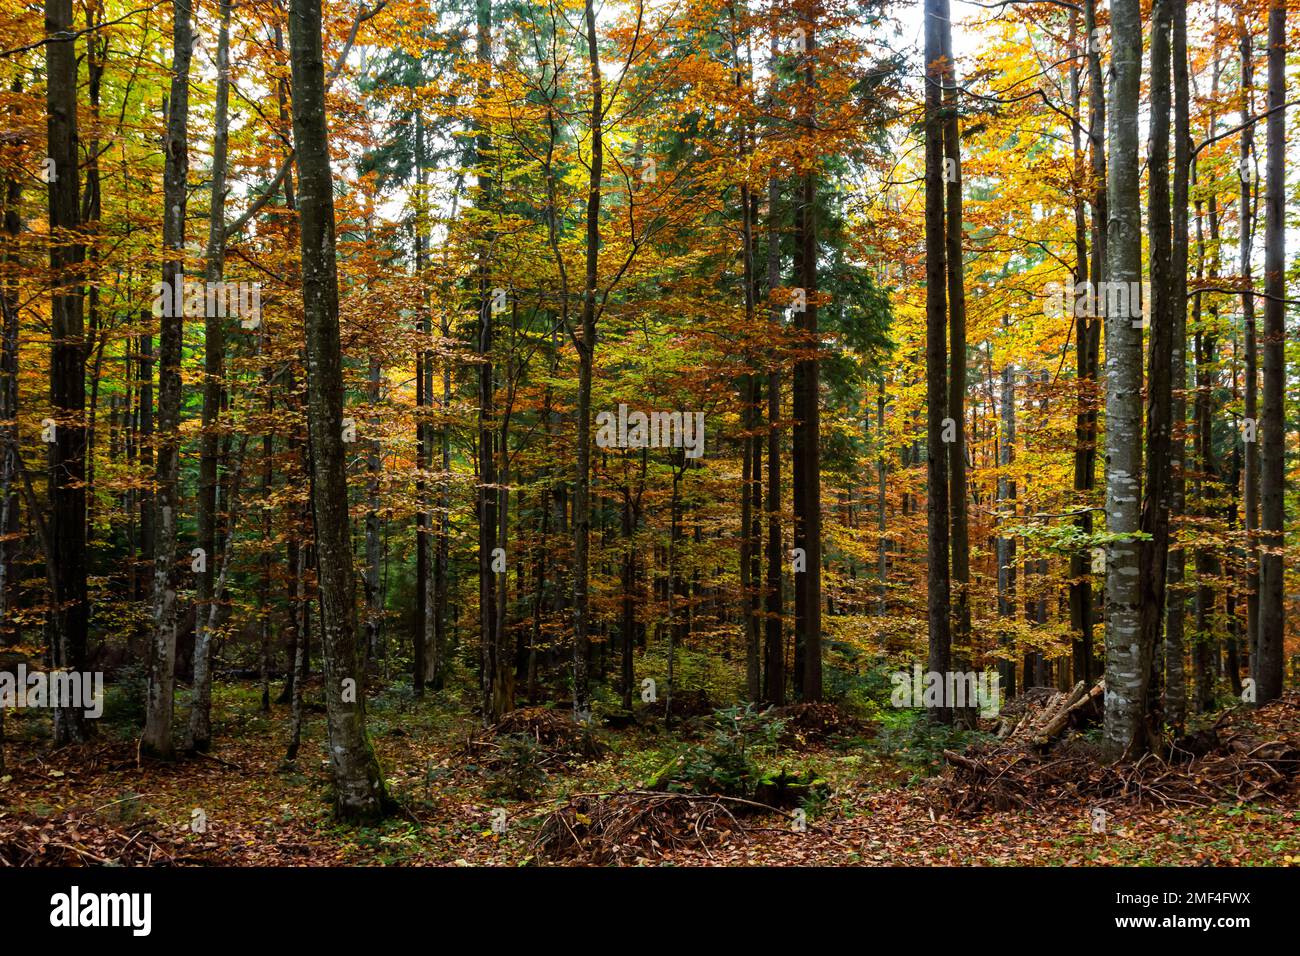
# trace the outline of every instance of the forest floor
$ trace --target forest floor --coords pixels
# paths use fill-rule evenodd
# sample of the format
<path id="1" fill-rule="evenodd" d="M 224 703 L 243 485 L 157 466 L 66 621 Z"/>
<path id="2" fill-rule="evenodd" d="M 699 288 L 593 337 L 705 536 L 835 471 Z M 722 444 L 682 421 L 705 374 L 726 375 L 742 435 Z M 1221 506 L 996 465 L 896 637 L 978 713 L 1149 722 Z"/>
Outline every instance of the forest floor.
<path id="1" fill-rule="evenodd" d="M 400 812 L 377 826 L 343 826 L 331 816 L 323 707 L 311 708 L 295 766 L 282 765 L 289 708 L 261 712 L 258 687 L 231 682 L 215 690 L 213 755 L 165 763 L 140 759 L 128 726 L 104 726 L 94 743 L 51 751 L 36 718 L 8 719 L 7 767 L 0 777 L 0 865 L 496 865 L 600 862 L 582 855 L 558 858 L 538 846 L 551 812 L 576 796 L 638 790 L 681 750 L 708 737 L 644 726 L 595 730 L 602 755 L 525 771 L 533 783 L 529 798 L 512 800 L 501 797 L 502 775 L 466 743 L 483 735 L 475 719 L 437 699 L 415 701 L 408 692 L 380 694 L 369 702 L 371 733 Z M 650 865 L 1300 865 L 1300 805 L 1294 779 L 1283 795 L 1249 803 L 1221 802 L 1209 806 L 1107 805 L 1104 832 L 1094 832 L 1094 808 L 1080 803 L 957 816 L 946 808 L 933 778 L 943 771 L 942 750 L 966 741 L 936 736 L 913 716 L 889 726 L 877 722 L 823 741 L 796 741 L 769 754 L 770 765 L 813 772 L 826 782 L 823 794 L 805 806 L 806 828 L 783 812 L 768 812 L 732 803 L 668 829 L 634 834 L 619 861 Z M 1270 713 L 1271 732 L 1300 735 L 1300 694 L 1293 693 Z M 601 802 L 592 796 L 569 818 L 590 823 L 582 809 Z M 628 807 L 643 798 L 624 793 Z"/>

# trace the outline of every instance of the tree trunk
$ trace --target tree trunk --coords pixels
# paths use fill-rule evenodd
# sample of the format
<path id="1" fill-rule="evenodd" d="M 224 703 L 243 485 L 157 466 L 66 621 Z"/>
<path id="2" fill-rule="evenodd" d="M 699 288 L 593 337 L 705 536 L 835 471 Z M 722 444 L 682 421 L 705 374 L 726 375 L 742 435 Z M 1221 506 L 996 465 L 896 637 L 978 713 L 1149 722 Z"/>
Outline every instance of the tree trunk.
<path id="1" fill-rule="evenodd" d="M 153 634 L 146 722 L 141 747 L 165 758 L 173 754 L 172 731 L 178 575 L 178 525 L 180 501 L 179 466 L 179 428 L 182 399 L 181 367 L 184 312 L 184 266 L 185 214 L 187 197 L 189 77 L 192 41 L 191 6 L 188 0 L 175 0 L 173 7 L 173 63 L 168 112 L 163 193 L 164 215 L 163 243 L 166 256 L 162 271 L 164 305 L 159 349 L 158 440 L 156 475 L 153 610 Z"/>
<path id="2" fill-rule="evenodd" d="M 1141 591 L 1139 542 L 1142 447 L 1142 335 L 1129 310 L 1105 308 L 1107 389 L 1106 396 L 1106 504 L 1108 533 L 1115 536 L 1108 546 L 1106 574 L 1106 693 L 1104 744 L 1111 757 L 1140 754 L 1145 746 L 1144 727 L 1152 648 L 1143 645 L 1140 624 Z M 1138 140 L 1138 107 L 1141 78 L 1142 24 L 1138 0 L 1112 0 L 1112 72 L 1109 115 L 1107 281 L 1116 288 L 1132 289 L 1141 277 Z"/>
<path id="3" fill-rule="evenodd" d="M 946 199 L 945 233 L 950 346 L 950 365 L 948 417 L 953 421 L 952 441 L 947 443 L 949 462 L 951 526 L 950 541 L 953 596 L 953 670 L 968 671 L 971 638 L 970 567 L 966 472 L 965 409 L 967 381 L 966 312 L 962 249 L 963 221 L 958 90 L 951 32 L 950 6 L 948 0 L 940 0 L 941 14 L 939 19 L 941 52 L 943 58 L 944 144 Z M 963 727 L 976 727 L 978 712 L 975 705 L 954 710 L 954 720 Z"/>
<path id="4" fill-rule="evenodd" d="M 208 308 L 205 317 L 205 374 L 202 403 L 202 434 L 198 505 L 199 546 L 207 557 L 204 571 L 198 574 L 192 694 L 186 749 L 205 753 L 211 745 L 211 633 L 207 627 L 216 569 L 217 490 L 219 465 L 219 437 L 217 426 L 223 391 L 225 336 L 223 310 Z M 232 0 L 221 0 L 217 55 L 217 72 L 209 230 L 204 277 L 209 289 L 223 280 L 225 243 L 225 208 L 228 141 L 229 66 L 229 29 Z"/>
<path id="5" fill-rule="evenodd" d="M 1009 363 L 1003 367 L 1001 378 L 1001 430 L 999 446 L 999 464 L 1001 471 L 997 484 L 998 509 L 1003 522 L 1014 520 L 1016 513 L 1017 483 L 1007 472 L 1014 461 L 1016 421 L 1015 408 L 1015 368 Z M 998 605 L 1000 618 L 1012 620 L 1016 613 L 1016 538 L 1011 535 L 1000 535 L 997 540 L 998 584 Z M 1010 632 L 1004 632 L 999 641 L 1005 656 L 999 663 L 999 674 L 1003 692 L 1008 699 L 1016 695 L 1016 662 L 1013 656 L 1014 645 Z"/>
<path id="6" fill-rule="evenodd" d="M 803 337 L 801 349 L 814 355 L 796 360 L 793 375 L 793 435 L 792 466 L 794 517 L 794 547 L 803 553 L 803 570 L 795 573 L 796 682 L 806 703 L 822 700 L 821 621 L 821 589 L 822 553 L 820 501 L 820 432 L 817 289 L 818 282 L 815 154 L 806 151 L 802 157 L 801 196 L 796 209 L 796 243 L 800 281 L 807 306 L 796 314 L 796 325 Z M 806 144 L 811 141 L 814 118 L 816 43 L 816 21 L 807 21 L 802 91 Z"/>
<path id="7" fill-rule="evenodd" d="M 1147 451 L 1141 529 L 1150 538 L 1143 541 L 1141 551 L 1141 603 L 1140 610 L 1141 646 L 1153 656 L 1162 645 L 1168 560 L 1171 479 L 1170 466 L 1172 419 L 1172 356 L 1174 325 L 1171 272 L 1172 243 L 1169 180 L 1170 90 L 1172 11 L 1173 0 L 1157 0 L 1151 46 L 1151 112 L 1149 170 L 1149 214 L 1151 301 L 1147 305 L 1151 335 L 1149 357 L 1146 438 Z M 1158 746 L 1162 718 L 1143 715 L 1146 750 Z M 1148 688 L 1147 711 L 1155 711 L 1162 698 L 1160 687 Z M 1163 673 L 1158 667 L 1148 680 L 1162 682 Z"/>
<path id="8" fill-rule="evenodd" d="M 86 440 L 84 363 L 85 355 L 82 290 L 77 274 L 84 259 L 79 206 L 79 160 L 77 116 L 77 67 L 72 0 L 46 0 L 46 37 L 67 33 L 67 39 L 46 42 L 48 152 L 54 174 L 48 188 L 48 216 L 51 235 L 50 270 L 59 290 L 51 296 L 50 402 L 55 429 L 49 445 L 49 544 L 54 552 L 49 563 L 55 570 L 49 625 L 54 667 L 77 671 L 84 670 L 88 625 L 88 606 L 86 586 L 86 494 L 84 485 Z M 81 708 L 56 708 L 54 715 L 55 745 L 83 741 L 89 733 Z"/>
<path id="9" fill-rule="evenodd" d="M 18 407 L 20 264 L 18 240 L 21 230 L 20 212 L 22 185 L 16 174 L 5 176 L 3 208 L 3 253 L 0 257 L 0 643 L 20 639 L 18 628 L 10 612 L 14 575 L 13 565 L 17 551 L 19 527 L 18 457 L 19 453 L 17 423 Z M 15 93 L 21 93 L 21 83 L 15 79 L 11 89 Z"/>
<path id="10" fill-rule="evenodd" d="M 366 563 L 365 588 L 367 653 L 371 660 L 377 660 L 381 652 L 380 646 L 385 608 L 385 597 L 382 586 L 383 543 L 381 538 L 380 499 L 382 467 L 381 420 L 379 409 L 382 370 L 379 357 L 372 355 L 369 362 L 368 375 L 368 397 L 373 409 L 370 425 L 374 433 L 370 440 L 367 457 L 367 506 L 365 522 L 365 549 Z"/>
<path id="11" fill-rule="evenodd" d="M 1173 78 L 1174 150 L 1171 259 L 1170 269 L 1173 328 L 1170 365 L 1172 386 L 1171 483 L 1170 502 L 1171 520 L 1181 519 L 1185 511 L 1186 493 L 1186 388 L 1187 290 L 1190 151 L 1188 58 L 1186 28 L 1186 0 L 1173 0 L 1172 59 Z M 1187 597 L 1184 590 L 1186 550 L 1180 545 L 1170 552 L 1167 578 L 1165 639 L 1163 647 L 1164 667 L 1164 719 L 1176 735 L 1182 733 L 1185 720 L 1185 697 L 1184 642 Z"/>
<path id="12" fill-rule="evenodd" d="M 765 703 L 781 706 L 785 700 L 784 640 L 782 621 L 784 605 L 782 510 L 781 437 L 778 425 L 781 413 L 781 381 L 779 355 L 773 354 L 767 379 L 767 466 L 764 508 L 767 519 L 767 556 L 765 590 L 765 618 L 763 660 L 763 698 Z M 781 259 L 779 229 L 780 183 L 774 168 L 769 172 L 767 224 L 767 282 L 769 305 L 769 324 L 775 330 L 780 330 L 781 310 L 773 291 L 781 285 Z M 775 103 L 778 71 L 774 68 L 777 58 L 777 40 L 774 34 L 771 39 L 770 99 Z"/>
<path id="13" fill-rule="evenodd" d="M 343 817 L 376 816 L 385 811 L 387 802 L 382 775 L 366 733 L 363 677 L 359 668 L 355 623 L 354 587 L 342 421 L 344 390 L 340 349 L 332 174 L 328 156 L 320 0 L 292 0 L 290 15 L 294 139 L 299 171 L 303 295 L 308 357 L 308 415 L 312 472 L 311 496 L 315 523 L 325 695 L 337 814 Z"/>
<path id="14" fill-rule="evenodd" d="M 1075 522 L 1081 533 L 1086 536 L 1092 535 L 1091 493 L 1095 485 L 1096 443 L 1095 418 L 1097 375 L 1093 345 L 1096 320 L 1091 307 L 1095 300 L 1090 296 L 1085 298 L 1089 307 L 1075 317 L 1076 359 L 1076 411 L 1073 485 L 1081 511 Z M 1090 553 L 1086 549 L 1071 555 L 1069 599 L 1072 631 L 1072 659 L 1073 679 L 1090 685 L 1093 666 L 1093 627 Z M 1081 140 L 1082 122 L 1082 88 L 1080 70 L 1073 64 L 1070 71 L 1070 91 L 1075 121 L 1071 126 L 1075 177 L 1074 209 L 1076 260 L 1074 279 L 1076 286 L 1092 290 L 1088 256 L 1088 235 L 1085 217 L 1085 162 Z M 1072 53 L 1078 53 L 1077 18 L 1071 16 Z M 1091 63 L 1091 29 L 1086 29 L 1083 42 L 1088 48 Z M 1094 88 L 1089 95 L 1097 96 Z"/>
<path id="15" fill-rule="evenodd" d="M 591 451 L 591 391 L 596 338 L 596 295 L 599 261 L 601 189 L 603 157 L 603 78 L 601 72 L 595 18 L 594 0 L 584 0 L 584 13 L 592 103 L 590 114 L 590 160 L 585 232 L 585 275 L 580 337 L 576 339 L 579 362 L 579 382 L 577 408 L 577 456 L 573 506 L 574 563 L 573 607 L 574 633 L 573 658 L 573 708 L 576 720 L 587 712 L 589 695 L 587 665 L 589 650 L 589 567 Z"/>
<path id="16" fill-rule="evenodd" d="M 950 670 L 951 641 L 948 454 L 944 443 L 949 395 L 947 384 L 947 333 L 946 256 L 943 118 L 942 114 L 943 76 L 942 31 L 946 5 L 940 0 L 925 0 L 925 186 L 927 442 L 927 571 L 928 671 L 944 674 Z M 931 710 L 931 720 L 949 724 L 953 717 L 946 706 Z"/>
<path id="17" fill-rule="evenodd" d="M 1256 684 L 1256 701 L 1259 706 L 1281 696 L 1283 680 L 1284 599 L 1285 383 L 1285 111 L 1286 6 L 1282 0 L 1271 0 L 1269 8 L 1267 159 L 1265 238 L 1265 294 L 1263 340 L 1263 383 L 1260 460 L 1261 500 L 1258 650 L 1252 657 L 1252 671 Z"/>
<path id="18" fill-rule="evenodd" d="M 1255 129 L 1252 120 L 1254 110 L 1252 88 L 1254 83 L 1253 38 L 1244 10 L 1238 11 L 1238 32 L 1241 58 L 1240 79 L 1242 98 L 1240 109 L 1241 122 L 1245 124 L 1240 137 L 1240 259 L 1244 337 L 1244 425 L 1252 434 L 1242 436 L 1244 440 L 1243 507 L 1246 548 L 1247 639 L 1250 663 L 1253 671 L 1259 630 L 1259 555 L 1256 538 L 1259 526 L 1259 447 L 1257 431 L 1258 421 L 1258 356 L 1252 252 L 1257 206 L 1252 186 L 1255 182 L 1253 159 Z"/>

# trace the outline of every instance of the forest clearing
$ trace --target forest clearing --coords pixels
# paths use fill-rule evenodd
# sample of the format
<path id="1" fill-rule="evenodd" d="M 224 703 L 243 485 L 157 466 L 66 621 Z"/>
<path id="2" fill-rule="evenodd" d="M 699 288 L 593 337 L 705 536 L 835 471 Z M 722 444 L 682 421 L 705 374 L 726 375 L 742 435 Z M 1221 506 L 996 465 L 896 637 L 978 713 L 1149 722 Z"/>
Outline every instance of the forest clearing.
<path id="1" fill-rule="evenodd" d="M 1100 899 L 1061 890 L 1115 929 L 1149 883 L 1124 882 L 1127 868 L 1248 868 L 1260 882 L 1300 862 L 1300 241 L 1298 0 L 279 0 L 0 0 L 0 871 L 42 872 L 24 888 L 55 929 L 113 926 L 149 935 L 148 892 L 119 913 L 116 888 L 158 892 L 159 919 L 183 920 L 183 874 L 239 868 L 327 868 L 376 906 L 386 890 L 347 882 L 362 867 L 584 868 L 1057 868 L 1013 891 L 1029 905 L 1053 900 L 1053 881 L 1116 868 Z M 1289 910 L 1262 890 L 1256 908 L 1171 913 L 1233 928 Z M 1160 886 L 1162 909 L 1248 885 L 1218 880 Z"/>

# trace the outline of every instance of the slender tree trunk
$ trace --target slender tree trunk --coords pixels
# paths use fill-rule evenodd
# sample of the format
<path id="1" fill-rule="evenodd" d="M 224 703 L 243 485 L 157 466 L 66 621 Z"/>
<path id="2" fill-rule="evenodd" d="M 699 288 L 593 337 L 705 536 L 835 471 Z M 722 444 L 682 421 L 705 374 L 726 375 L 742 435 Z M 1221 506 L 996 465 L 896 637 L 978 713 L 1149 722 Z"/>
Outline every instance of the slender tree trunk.
<path id="1" fill-rule="evenodd" d="M 1171 520 L 1181 519 L 1186 510 L 1186 388 L 1187 292 L 1190 149 L 1188 53 L 1187 49 L 1186 0 L 1173 0 L 1172 59 L 1173 79 L 1174 149 L 1171 261 L 1170 268 L 1173 331 L 1170 362 L 1172 387 L 1171 482 L 1170 502 Z M 1186 705 L 1184 646 L 1187 596 L 1184 590 L 1186 551 L 1180 544 L 1170 552 L 1167 581 L 1164 657 L 1164 719 L 1177 735 L 1183 733 Z"/>
<path id="2" fill-rule="evenodd" d="M 817 292 L 818 284 L 818 260 L 815 155 L 806 152 L 802 157 L 801 195 L 796 210 L 796 243 L 800 281 L 806 303 L 804 310 L 796 313 L 796 326 L 804 338 L 800 348 L 813 354 L 795 361 L 793 380 L 793 417 L 792 492 L 795 516 L 794 547 L 803 554 L 804 568 L 795 574 L 796 661 L 797 681 L 804 702 L 820 701 L 822 695 L 821 606 L 822 545 L 820 503 L 820 425 Z M 815 113 L 816 13 L 807 21 L 802 90 L 806 143 L 810 144 Z"/>
<path id="3" fill-rule="evenodd" d="M 21 201 L 21 183 L 15 175 L 5 177 L 3 217 L 3 254 L 0 258 L 0 396 L 0 646 L 21 637 L 11 612 L 11 567 L 14 557 L 19 524 L 17 482 L 19 449 L 17 445 L 19 310 L 17 269 L 19 265 L 17 241 L 21 228 L 19 208 Z M 4 771 L 4 713 L 0 707 L 0 772 Z M 11 90 L 21 93 L 21 83 L 15 79 Z"/>
<path id="4" fill-rule="evenodd" d="M 290 679 L 291 727 L 290 740 L 286 750 L 285 763 L 292 764 L 296 759 L 300 747 L 304 713 L 303 698 L 305 686 L 308 676 L 307 651 L 309 629 L 308 597 L 306 587 L 307 547 L 299 546 L 293 550 L 292 556 L 294 589 L 293 600 L 295 638 L 290 656 Z"/>
<path id="5" fill-rule="evenodd" d="M 416 460 L 417 476 L 415 482 L 416 508 L 416 610 L 412 660 L 413 693 L 422 697 L 425 687 L 430 652 L 425 625 L 430 610 L 428 606 L 432 568 L 431 516 L 428 507 L 427 474 L 431 463 L 430 430 L 424 409 L 432 405 L 428 364 L 432 357 L 425 341 L 415 355 L 416 417 Z M 426 263 L 424 214 L 425 210 L 424 129 L 422 112 L 417 107 L 414 118 L 414 159 L 417 190 L 414 229 L 415 269 L 421 288 L 418 330 L 422 339 L 428 339 L 432 326 L 432 312 L 425 288 Z"/>
<path id="6" fill-rule="evenodd" d="M 1258 353 L 1252 255 L 1257 205 L 1252 188 L 1255 182 L 1254 161 L 1253 87 L 1254 83 L 1253 38 L 1244 10 L 1245 4 L 1243 0 L 1243 11 L 1238 11 L 1238 31 L 1241 61 L 1240 79 L 1242 94 L 1240 113 L 1244 126 L 1240 139 L 1240 259 L 1244 337 L 1244 427 L 1251 429 L 1244 439 L 1243 509 L 1246 540 L 1247 641 L 1251 667 L 1253 672 L 1259 629 L 1259 552 L 1257 546 L 1259 523 Z"/>
<path id="7" fill-rule="evenodd" d="M 966 309 L 962 249 L 963 221 L 958 89 L 951 31 L 951 15 L 948 0 L 940 0 L 941 14 L 939 21 L 941 49 L 943 60 L 944 144 L 946 199 L 945 233 L 950 346 L 950 366 L 948 416 L 953 422 L 952 441 L 947 443 L 949 462 L 951 526 L 951 569 L 953 592 L 953 670 L 964 672 L 969 669 L 971 648 L 970 567 L 966 472 L 965 409 L 967 381 Z M 972 728 L 977 724 L 978 711 L 974 704 L 954 710 L 954 719 L 963 726 Z"/>
<path id="8" fill-rule="evenodd" d="M 159 348 L 158 443 L 156 477 L 152 654 L 143 748 L 165 758 L 173 754 L 172 731 L 178 575 L 178 525 L 180 502 L 179 463 L 179 428 L 182 399 L 181 365 L 184 312 L 184 265 L 185 215 L 187 198 L 189 77 L 192 41 L 191 5 L 189 0 L 175 0 L 173 7 L 173 62 L 168 111 L 163 194 L 164 214 L 163 244 L 166 255 L 162 272 L 164 304 Z"/>
<path id="9" fill-rule="evenodd" d="M 1002 473 L 998 476 L 997 491 L 1001 520 L 1005 522 L 1014 520 L 1016 510 L 1017 482 L 1007 473 L 1015 459 L 1016 416 L 1015 411 L 1015 368 L 1009 363 L 1003 367 L 1001 378 L 1001 430 L 999 446 L 999 465 Z M 999 617 L 1010 621 L 1016 617 L 1016 538 L 1011 535 L 1000 535 L 997 540 L 998 584 L 998 599 Z M 999 672 L 1003 693 L 1009 698 L 1016 696 L 1016 661 L 1010 656 L 1015 646 L 1010 631 L 1004 631 L 999 641 L 1005 656 L 999 663 Z"/>
<path id="10" fill-rule="evenodd" d="M 887 481 L 886 436 L 884 427 L 886 406 L 885 376 L 882 372 L 878 384 L 877 407 L 877 514 L 878 552 L 878 616 L 885 617 L 888 612 L 888 600 L 889 540 L 887 536 Z"/>
<path id="11" fill-rule="evenodd" d="M 1096 440 L 1095 430 L 1096 376 L 1093 348 L 1093 328 L 1096 322 L 1092 306 L 1095 299 L 1089 294 L 1085 298 L 1088 307 L 1075 317 L 1076 361 L 1076 411 L 1073 485 L 1081 511 L 1075 521 L 1083 536 L 1092 535 L 1091 493 L 1095 484 Z M 1086 549 L 1071 555 L 1069 599 L 1072 631 L 1072 658 L 1073 680 L 1090 682 L 1093 669 L 1093 632 L 1090 553 Z M 1073 64 L 1070 71 L 1070 91 L 1074 121 L 1071 134 L 1075 176 L 1074 208 L 1076 263 L 1074 278 L 1075 284 L 1091 291 L 1088 252 L 1088 226 L 1085 216 L 1085 161 L 1082 143 L 1082 94 L 1081 71 Z M 1078 53 L 1077 16 L 1071 16 L 1072 53 Z M 1090 36 L 1084 35 L 1083 44 L 1091 48 Z"/>
<path id="12" fill-rule="evenodd" d="M 478 535 L 479 628 L 480 632 L 480 689 L 484 720 L 493 722 L 500 717 L 497 683 L 499 659 L 505 651 L 498 644 L 497 572 L 493 568 L 493 552 L 497 545 L 498 506 L 496 433 L 494 404 L 493 329 L 493 291 L 489 286 L 491 265 L 488 259 L 491 237 L 490 232 L 483 240 L 478 255 L 479 314 L 476 338 L 478 401 L 477 421 L 478 481 L 476 500 Z M 491 63 L 491 0 L 477 0 L 477 28 L 476 57 L 480 71 L 478 95 L 483 102 L 490 92 L 486 71 Z M 478 193 L 476 201 L 480 209 L 487 210 L 492 201 L 491 142 L 485 127 L 479 126 L 475 141 Z"/>
<path id="13" fill-rule="evenodd" d="M 217 423 L 223 392 L 225 338 L 223 309 L 207 308 L 205 318 L 205 374 L 202 404 L 202 433 L 198 507 L 199 546 L 207 557 L 205 569 L 198 574 L 192 694 L 186 749 L 205 753 L 211 746 L 211 634 L 208 628 L 216 569 L 217 491 L 220 453 Z M 225 242 L 225 210 L 228 140 L 230 0 L 221 0 L 217 55 L 217 71 L 209 232 L 206 254 L 205 279 L 208 290 L 223 282 Z"/>
<path id="14" fill-rule="evenodd" d="M 577 457 L 573 507 L 574 562 L 573 609 L 574 631 L 573 660 L 573 707 L 575 719 L 581 718 L 588 708 L 589 602 L 589 568 L 591 453 L 591 393 L 596 337 L 596 301 L 599 264 L 601 191 L 603 160 L 603 86 L 596 29 L 594 0 L 584 0 L 584 13 L 592 102 L 590 114 L 590 157 L 585 236 L 585 275 L 580 337 L 576 338 L 579 361 L 579 381 L 577 407 Z"/>
<path id="15" fill-rule="evenodd" d="M 1098 435 L 1098 406 L 1102 398 L 1098 387 L 1101 332 L 1104 319 L 1097 305 L 1097 295 L 1105 278 L 1107 265 L 1107 191 L 1105 141 L 1106 123 L 1106 97 L 1101 60 L 1101 40 L 1097 30 L 1095 0 L 1084 0 L 1084 19 L 1087 47 L 1089 116 L 1088 132 L 1090 181 L 1093 191 L 1090 200 L 1091 257 L 1088 271 L 1090 301 L 1088 310 L 1086 355 L 1084 364 L 1089 381 L 1088 404 L 1083 417 L 1085 435 L 1083 462 L 1076 462 L 1076 475 L 1082 472 L 1081 481 L 1090 499 L 1095 491 Z M 1078 601 L 1080 654 L 1087 673 L 1075 676 L 1091 683 L 1098 675 L 1099 667 L 1095 659 L 1093 639 L 1094 611 L 1094 592 L 1090 556 L 1083 569 L 1083 578 L 1072 598 Z M 1090 536 L 1094 530 L 1093 512 L 1089 510 L 1079 517 L 1079 529 Z"/>
<path id="16" fill-rule="evenodd" d="M 780 416 L 782 391 L 779 356 L 774 348 L 767 378 L 767 466 L 764 508 L 767 520 L 767 550 L 763 663 L 764 676 L 763 697 L 765 703 L 783 705 L 785 700 L 784 640 L 782 621 L 784 610 L 783 568 L 785 559 L 781 521 L 782 497 Z M 767 224 L 767 284 L 769 304 L 769 324 L 773 330 L 780 330 L 781 310 L 773 291 L 781 285 L 781 261 L 779 225 L 780 181 L 774 168 L 769 172 Z M 774 32 L 771 41 L 770 99 L 775 103 L 777 88 L 777 40 Z"/>
<path id="17" fill-rule="evenodd" d="M 1141 551 L 1141 601 L 1140 612 L 1141 646 L 1153 656 L 1162 645 L 1168 561 L 1171 480 L 1170 459 L 1172 440 L 1172 392 L 1171 363 L 1175 323 L 1171 273 L 1172 248 L 1169 172 L 1171 38 L 1174 0 L 1157 0 L 1151 46 L 1151 110 L 1149 170 L 1149 214 L 1151 301 L 1147 305 L 1151 337 L 1149 353 L 1145 477 L 1140 530 L 1151 537 L 1143 541 Z M 1163 718 L 1143 715 L 1146 750 L 1157 748 Z M 1148 688 L 1147 710 L 1158 711 L 1163 673 L 1158 666 L 1148 679 L 1158 685 Z"/>
<path id="18" fill-rule="evenodd" d="M 13 596 L 13 567 L 19 534 L 18 449 L 17 417 L 19 406 L 18 374 L 19 370 L 19 278 L 20 260 L 18 240 L 21 230 L 20 209 L 23 185 L 17 175 L 5 176 L 3 213 L 2 254 L 0 258 L 0 643 L 20 637 L 14 616 L 10 612 Z M 11 89 L 16 94 L 21 92 L 21 83 L 15 79 Z M 0 762 L 4 756 L 0 748 Z"/>
<path id="19" fill-rule="evenodd" d="M 369 362 L 368 377 L 368 395 L 373 411 L 370 422 L 374 434 L 369 443 L 367 458 L 367 506 L 365 524 L 366 573 L 365 578 L 366 628 L 367 653 L 373 661 L 379 657 L 385 607 L 385 596 L 382 586 L 383 543 L 381 537 L 380 498 L 382 467 L 382 444 L 379 436 L 382 422 L 379 410 L 382 369 L 379 357 L 372 355 Z"/>
<path id="20" fill-rule="evenodd" d="M 1265 240 L 1265 300 L 1262 342 L 1263 385 L 1260 454 L 1261 508 L 1260 534 L 1259 629 L 1256 654 L 1252 658 L 1252 673 L 1256 683 L 1256 702 L 1261 705 L 1281 696 L 1284 665 L 1283 642 L 1285 631 L 1283 580 L 1284 567 L 1285 415 L 1285 174 L 1285 90 L 1286 8 L 1283 0 L 1271 0 L 1269 10 L 1267 157 Z"/>
<path id="21" fill-rule="evenodd" d="M 315 522 L 325 694 L 337 812 L 343 817 L 375 816 L 385 812 L 387 801 L 382 774 L 366 733 L 364 690 L 356 639 L 353 574 L 342 419 L 344 385 L 339 333 L 332 174 L 329 163 L 320 0 L 292 0 L 290 14 L 294 138 L 299 170 L 303 292 L 308 354 L 308 421 L 311 446 L 312 500 Z"/>
<path id="22" fill-rule="evenodd" d="M 925 0 L 925 184 L 927 444 L 927 569 L 928 671 L 944 674 L 949 671 L 951 662 L 949 496 L 948 457 L 944 440 L 948 415 L 946 255 L 943 116 L 942 105 L 944 71 L 942 33 L 946 5 L 940 0 Z M 947 707 L 932 708 L 931 720 L 950 724 L 953 715 Z"/>

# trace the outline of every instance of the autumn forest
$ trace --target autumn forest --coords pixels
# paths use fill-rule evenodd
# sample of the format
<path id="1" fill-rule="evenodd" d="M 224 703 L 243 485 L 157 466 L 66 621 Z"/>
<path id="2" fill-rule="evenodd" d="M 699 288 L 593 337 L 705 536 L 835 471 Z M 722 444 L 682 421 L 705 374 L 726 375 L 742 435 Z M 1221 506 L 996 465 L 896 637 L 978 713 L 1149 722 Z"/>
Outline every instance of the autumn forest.
<path id="1" fill-rule="evenodd" d="M 1300 154 L 1296 148 L 1300 8 L 1286 0 L 103 0 L 0 1 L 0 866 L 597 865 L 1300 864 L 1300 338 Z"/>

